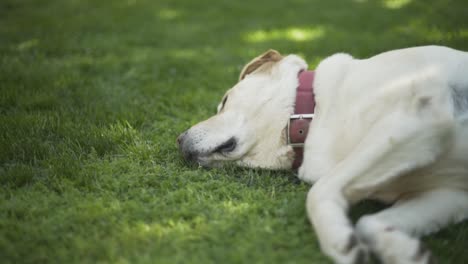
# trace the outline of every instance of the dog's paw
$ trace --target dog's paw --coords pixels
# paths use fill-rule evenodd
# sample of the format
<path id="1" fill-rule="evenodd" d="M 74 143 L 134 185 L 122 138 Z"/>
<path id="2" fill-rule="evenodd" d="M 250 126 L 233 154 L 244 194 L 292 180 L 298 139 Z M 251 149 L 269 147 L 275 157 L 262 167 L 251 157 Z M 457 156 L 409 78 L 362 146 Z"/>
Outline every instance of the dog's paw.
<path id="1" fill-rule="evenodd" d="M 356 231 L 363 242 L 368 245 L 373 254 L 374 254 L 380 259 L 382 263 L 387 264 L 401 263 L 410 264 L 421 264 L 436 263 L 430 251 L 425 247 L 421 241 L 406 234 L 405 233 L 390 226 L 386 226 L 371 217 L 362 217 L 356 226 Z"/>
<path id="2" fill-rule="evenodd" d="M 369 255 L 370 252 L 366 245 L 360 242 L 357 237 L 354 233 L 351 233 L 343 243 L 337 244 L 330 250 L 329 248 L 329 255 L 335 263 L 344 264 L 363 264 L 368 263 L 370 258 Z"/>
<path id="3" fill-rule="evenodd" d="M 410 263 L 419 263 L 432 264 L 436 263 L 436 261 L 434 257 L 428 248 L 420 241 L 419 240 L 419 245 L 417 249 L 414 253 L 411 258 L 411 260 L 414 261 Z"/>
<path id="4" fill-rule="evenodd" d="M 379 251 L 374 253 L 380 257 L 382 263 L 389 264 L 397 263 L 418 264 L 426 264 L 435 263 L 435 260 L 429 249 L 419 240 L 407 237 L 406 238 L 394 236 L 390 239 L 387 235 L 386 241 L 382 243 L 388 247 L 381 247 Z"/>

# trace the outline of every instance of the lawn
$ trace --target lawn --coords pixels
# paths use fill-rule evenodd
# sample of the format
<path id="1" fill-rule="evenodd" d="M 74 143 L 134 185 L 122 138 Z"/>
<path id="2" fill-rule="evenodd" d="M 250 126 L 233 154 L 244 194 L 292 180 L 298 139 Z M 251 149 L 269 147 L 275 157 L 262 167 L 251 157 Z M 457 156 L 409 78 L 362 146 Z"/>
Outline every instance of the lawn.
<path id="1" fill-rule="evenodd" d="M 319 250 L 318 242 L 305 214 L 304 201 L 308 186 L 298 181 L 293 172 L 276 172 L 233 168 L 204 170 L 183 162 L 174 142 L 178 134 L 197 122 L 212 115 L 225 90 L 235 83 L 243 63 L 271 47 L 285 54 L 296 53 L 304 57 L 312 68 L 327 55 L 344 51 L 361 58 L 386 50 L 425 44 L 438 44 L 468 50 L 468 2 L 442 0 L 334 1 L 306 0 L 281 1 L 139 0 L 1 0 L 0 5 L 0 262 L 8 263 L 330 263 Z M 451 227 L 424 240 L 442 263 L 468 263 L 468 222 Z M 381 206 L 365 202 L 352 212 L 355 218 Z"/>

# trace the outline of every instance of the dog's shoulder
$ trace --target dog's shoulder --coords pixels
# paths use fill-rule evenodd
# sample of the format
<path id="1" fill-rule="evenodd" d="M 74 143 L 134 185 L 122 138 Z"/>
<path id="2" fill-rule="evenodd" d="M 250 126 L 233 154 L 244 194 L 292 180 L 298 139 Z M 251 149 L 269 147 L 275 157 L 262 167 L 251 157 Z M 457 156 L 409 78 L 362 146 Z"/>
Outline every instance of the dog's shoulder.
<path id="1" fill-rule="evenodd" d="M 316 73 L 314 83 L 314 92 L 317 99 L 326 100 L 326 98 L 331 98 L 328 95 L 334 94 L 336 88 L 340 87 L 340 83 L 344 80 L 350 68 L 350 65 L 354 60 L 352 56 L 348 54 L 344 53 L 338 53 L 333 55 L 326 58 L 320 62 L 316 69 Z"/>

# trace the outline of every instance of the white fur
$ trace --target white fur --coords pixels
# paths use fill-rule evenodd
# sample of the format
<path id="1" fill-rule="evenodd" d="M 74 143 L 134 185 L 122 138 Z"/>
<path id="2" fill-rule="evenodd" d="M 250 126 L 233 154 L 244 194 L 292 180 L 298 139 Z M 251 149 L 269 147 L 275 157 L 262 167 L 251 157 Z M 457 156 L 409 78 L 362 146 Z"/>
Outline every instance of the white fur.
<path id="1" fill-rule="evenodd" d="M 443 47 L 429 46 L 385 52 L 369 59 L 359 60 L 345 54 L 336 54 L 322 61 L 317 68 L 314 85 L 316 102 L 315 116 L 306 141 L 303 164 L 299 170 L 299 178 L 313 185 L 307 197 L 307 212 L 318 236 L 322 250 L 337 263 L 361 263 L 370 249 L 385 263 L 428 263 L 431 253 L 422 250 L 418 237 L 434 232 L 449 224 L 461 221 L 468 217 L 468 53 Z M 284 128 L 293 108 L 298 71 L 307 67 L 305 62 L 296 56 L 290 55 L 274 65 L 270 71 L 253 72 L 229 91 L 227 103 L 217 115 L 191 128 L 186 134 L 195 149 L 211 149 L 233 135 L 240 144 L 233 153 L 223 154 L 200 151 L 198 162 L 208 166 L 229 160 L 244 166 L 279 169 L 291 167 L 293 151 L 284 141 Z M 379 213 L 362 217 L 355 228 L 346 216 L 350 206 L 364 199 L 378 199 L 395 205 Z"/>

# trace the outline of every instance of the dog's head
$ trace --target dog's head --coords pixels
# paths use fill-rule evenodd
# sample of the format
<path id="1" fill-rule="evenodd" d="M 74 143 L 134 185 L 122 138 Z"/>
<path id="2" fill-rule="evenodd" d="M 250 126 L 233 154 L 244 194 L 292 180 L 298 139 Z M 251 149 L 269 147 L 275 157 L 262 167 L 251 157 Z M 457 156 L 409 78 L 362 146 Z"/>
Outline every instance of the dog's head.
<path id="1" fill-rule="evenodd" d="M 204 167 L 219 166 L 224 163 L 231 162 L 241 166 L 280 169 L 290 168 L 292 163 L 294 154 L 291 147 L 287 145 L 285 131 L 289 116 L 293 112 L 296 89 L 298 82 L 298 73 L 302 70 L 307 68 L 305 61 L 295 55 L 283 56 L 276 51 L 270 50 L 250 61 L 242 70 L 237 84 L 226 92 L 218 106 L 216 115 L 195 125 L 179 136 L 177 140 L 182 153 L 187 160 L 196 162 Z"/>

